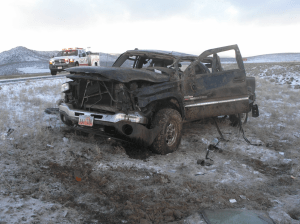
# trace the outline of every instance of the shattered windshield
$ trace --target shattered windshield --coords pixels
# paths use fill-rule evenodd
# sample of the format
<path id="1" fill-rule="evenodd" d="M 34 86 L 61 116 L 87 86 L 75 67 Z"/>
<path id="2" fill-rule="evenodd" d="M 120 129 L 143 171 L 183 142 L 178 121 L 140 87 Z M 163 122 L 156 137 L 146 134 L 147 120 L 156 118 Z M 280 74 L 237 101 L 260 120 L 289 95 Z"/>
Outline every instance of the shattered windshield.
<path id="1" fill-rule="evenodd" d="M 57 56 L 77 56 L 78 54 L 78 50 L 65 50 L 67 51 L 62 51 L 58 52 Z"/>
<path id="2" fill-rule="evenodd" d="M 140 55 L 130 55 L 124 54 L 119 57 L 114 64 L 114 67 L 124 67 L 141 69 L 142 68 L 160 67 L 164 67 L 168 68 L 172 63 L 173 65 L 173 59 L 161 58 L 160 58 L 156 56 Z"/>

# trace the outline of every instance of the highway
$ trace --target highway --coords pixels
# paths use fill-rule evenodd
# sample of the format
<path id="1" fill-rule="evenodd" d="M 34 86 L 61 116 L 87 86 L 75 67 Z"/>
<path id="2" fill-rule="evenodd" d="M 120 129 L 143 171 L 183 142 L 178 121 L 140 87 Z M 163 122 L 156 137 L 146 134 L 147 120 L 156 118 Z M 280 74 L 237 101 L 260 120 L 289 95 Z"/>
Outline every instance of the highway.
<path id="1" fill-rule="evenodd" d="M 5 84 L 9 83 L 25 81 L 31 80 L 48 79 L 52 79 L 64 77 L 70 73 L 66 73 L 66 74 L 57 75 L 53 76 L 49 75 L 45 76 L 41 76 L 29 77 L 21 78 L 5 79 L 1 79 L 0 81 L 0 85 L 5 83 Z"/>

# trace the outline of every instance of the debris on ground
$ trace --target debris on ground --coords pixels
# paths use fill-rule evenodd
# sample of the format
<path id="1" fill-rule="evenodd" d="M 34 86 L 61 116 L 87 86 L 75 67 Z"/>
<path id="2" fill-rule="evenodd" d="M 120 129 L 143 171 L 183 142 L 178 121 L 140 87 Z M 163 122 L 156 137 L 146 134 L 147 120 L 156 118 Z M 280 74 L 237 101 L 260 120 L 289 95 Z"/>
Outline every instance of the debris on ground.
<path id="1" fill-rule="evenodd" d="M 46 108 L 44 111 L 45 113 L 50 114 L 59 114 L 59 109 L 57 108 Z"/>
<path id="2" fill-rule="evenodd" d="M 240 224 L 274 224 L 274 223 L 266 213 L 262 211 L 251 210 L 233 209 L 225 209 L 221 210 L 205 210 L 201 213 L 207 223 L 221 223 Z"/>
<path id="3" fill-rule="evenodd" d="M 240 195 L 240 198 L 244 200 L 248 199 L 245 197 L 247 196 L 242 195 Z"/>

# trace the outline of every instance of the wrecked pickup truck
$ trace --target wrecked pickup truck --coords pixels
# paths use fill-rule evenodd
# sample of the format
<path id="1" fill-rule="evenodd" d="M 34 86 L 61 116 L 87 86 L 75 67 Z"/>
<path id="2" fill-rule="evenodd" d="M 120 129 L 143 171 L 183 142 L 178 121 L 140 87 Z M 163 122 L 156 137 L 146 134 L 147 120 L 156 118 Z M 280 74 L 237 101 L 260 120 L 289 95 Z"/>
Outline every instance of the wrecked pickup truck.
<path id="1" fill-rule="evenodd" d="M 205 51 L 199 56 L 173 52 L 142 50 L 130 50 L 120 55 L 111 67 L 81 67 L 65 69 L 71 74 L 66 77 L 72 80 L 62 85 L 62 92 L 65 93 L 65 98 L 59 106 L 61 120 L 66 124 L 76 129 L 134 142 L 148 146 L 156 153 L 164 154 L 175 151 L 180 143 L 182 134 L 182 126 L 183 122 L 193 121 L 205 118 L 246 113 L 252 111 L 252 116 L 258 116 L 258 107 L 254 105 L 255 97 L 255 77 L 246 77 L 242 56 L 237 45 L 233 45 Z M 237 65 L 236 69 L 224 70 L 218 53 L 231 50 L 235 53 Z M 130 64 L 130 68 L 124 66 Z"/>

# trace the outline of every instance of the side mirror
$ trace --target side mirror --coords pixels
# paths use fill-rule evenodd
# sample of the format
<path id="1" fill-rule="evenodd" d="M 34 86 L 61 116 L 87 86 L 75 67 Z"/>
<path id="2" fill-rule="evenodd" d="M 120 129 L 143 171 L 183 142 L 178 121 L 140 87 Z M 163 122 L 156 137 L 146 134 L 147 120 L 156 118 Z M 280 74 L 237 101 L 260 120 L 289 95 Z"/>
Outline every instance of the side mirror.
<path id="1" fill-rule="evenodd" d="M 81 54 L 77 55 L 80 57 L 81 57 Z"/>

